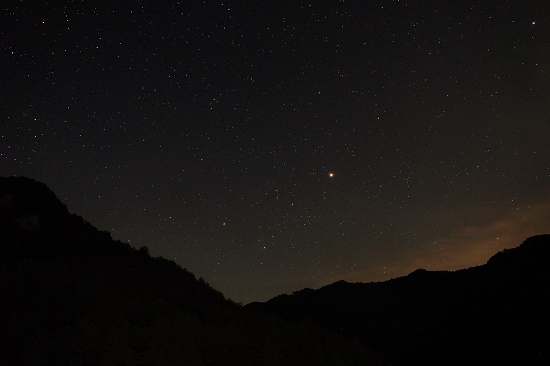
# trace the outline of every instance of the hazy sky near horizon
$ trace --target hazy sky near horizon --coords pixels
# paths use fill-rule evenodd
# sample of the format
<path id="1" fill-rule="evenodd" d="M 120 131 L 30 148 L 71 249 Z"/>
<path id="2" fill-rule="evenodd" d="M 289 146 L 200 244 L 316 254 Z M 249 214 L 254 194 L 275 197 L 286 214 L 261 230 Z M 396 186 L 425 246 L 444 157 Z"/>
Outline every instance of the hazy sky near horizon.
<path id="1" fill-rule="evenodd" d="M 24 175 L 45 182 L 71 210 L 114 237 L 179 263 L 231 298 L 246 303 L 309 287 L 317 288 L 340 279 L 365 282 L 383 280 L 406 274 L 417 268 L 452 270 L 481 264 L 497 251 L 518 245 L 528 236 L 550 232 L 550 4 L 547 0 L 517 1 L 268 1 L 177 1 L 160 4 L 143 1 L 120 1 L 99 5 L 95 2 L 7 2 L 0 13 L 0 107 L 0 175 Z"/>

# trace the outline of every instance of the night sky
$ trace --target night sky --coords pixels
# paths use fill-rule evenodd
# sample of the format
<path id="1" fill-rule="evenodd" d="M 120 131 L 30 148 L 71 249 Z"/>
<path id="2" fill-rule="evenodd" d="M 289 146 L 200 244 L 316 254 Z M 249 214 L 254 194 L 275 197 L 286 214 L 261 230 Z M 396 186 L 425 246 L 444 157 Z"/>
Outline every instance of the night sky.
<path id="1" fill-rule="evenodd" d="M 497 251 L 519 245 L 527 236 L 550 232 L 550 6 L 548 0 L 404 1 L 270 1 L 185 1 L 166 3 L 139 1 L 12 1 L 2 4 L 0 15 L 0 176 L 23 175 L 45 182 L 74 213 L 137 248 L 147 245 L 152 255 L 171 259 L 204 279 L 231 299 L 245 303 L 308 287 L 316 288 L 341 279 L 356 282 L 378 281 L 407 274 L 417 268 L 452 270 L 481 264 Z"/>

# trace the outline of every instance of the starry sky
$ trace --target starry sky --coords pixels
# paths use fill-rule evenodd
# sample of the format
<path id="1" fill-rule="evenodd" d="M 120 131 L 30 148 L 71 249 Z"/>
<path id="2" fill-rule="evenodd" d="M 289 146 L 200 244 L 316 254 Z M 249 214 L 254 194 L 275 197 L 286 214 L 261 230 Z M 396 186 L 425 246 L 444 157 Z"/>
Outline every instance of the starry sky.
<path id="1" fill-rule="evenodd" d="M 482 264 L 497 251 L 519 245 L 527 236 L 550 232 L 550 3 L 546 0 L 408 1 L 404 0 L 326 1 L 122 1 L 21 1 L 2 3 L 0 14 L 0 175 L 25 175 L 46 183 L 71 210 L 120 240 L 177 262 L 234 300 L 246 303 L 309 287 L 316 288 L 341 279 L 356 282 L 379 281 L 407 274 L 417 268 L 452 270 Z"/>

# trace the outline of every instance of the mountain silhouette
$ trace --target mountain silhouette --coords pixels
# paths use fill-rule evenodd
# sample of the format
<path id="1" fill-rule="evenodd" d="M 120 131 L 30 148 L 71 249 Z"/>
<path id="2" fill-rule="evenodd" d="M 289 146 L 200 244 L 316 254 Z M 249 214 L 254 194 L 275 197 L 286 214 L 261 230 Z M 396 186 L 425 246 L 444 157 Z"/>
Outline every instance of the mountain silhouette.
<path id="1" fill-rule="evenodd" d="M 146 247 L 137 250 L 125 243 L 113 240 L 108 232 L 98 230 L 78 216 L 70 213 L 45 184 L 23 177 L 0 177 L 0 326 L 0 365 L 367 365 L 380 364 L 376 356 L 359 342 L 348 339 L 305 320 L 298 322 L 287 321 L 273 315 L 247 311 L 210 287 L 206 282 L 169 260 L 151 257 Z"/>
<path id="2" fill-rule="evenodd" d="M 293 321 L 308 319 L 349 337 L 354 337 L 381 353 L 385 360 L 400 365 L 550 365 L 550 235 L 540 235 L 529 238 L 517 248 L 506 250 L 495 255 L 484 265 L 454 272 L 417 270 L 406 276 L 379 283 L 350 283 L 340 281 L 316 290 L 306 289 L 290 295 L 280 295 L 264 303 L 252 303 L 247 306 L 250 311 L 277 314 Z"/>

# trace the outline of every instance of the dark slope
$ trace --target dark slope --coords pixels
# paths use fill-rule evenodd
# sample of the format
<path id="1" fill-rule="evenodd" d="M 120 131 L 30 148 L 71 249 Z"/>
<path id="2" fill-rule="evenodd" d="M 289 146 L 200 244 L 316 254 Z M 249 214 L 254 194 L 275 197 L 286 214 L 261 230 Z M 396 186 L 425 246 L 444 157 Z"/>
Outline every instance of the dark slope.
<path id="1" fill-rule="evenodd" d="M 0 325 L 0 364 L 5 365 L 244 365 L 292 365 L 311 364 L 324 365 L 373 364 L 371 354 L 362 346 L 307 322 L 294 324 L 270 315 L 248 313 L 188 271 L 165 259 L 150 257 L 146 248 L 137 250 L 124 243 L 112 240 L 109 233 L 99 231 L 80 217 L 69 213 L 66 208 L 45 185 L 26 178 L 0 178 Z"/>
<path id="2" fill-rule="evenodd" d="M 454 272 L 433 272 L 418 270 L 407 276 L 380 283 L 348 283 L 340 281 L 317 290 L 306 289 L 290 295 L 281 295 L 265 303 L 254 303 L 247 306 L 249 310 L 278 314 L 288 319 L 298 320 L 307 318 L 345 335 L 357 338 L 382 353 L 385 359 L 399 365 L 493 365 L 550 364 L 550 234 L 528 238 L 520 247 L 496 254 L 484 265 Z"/>

